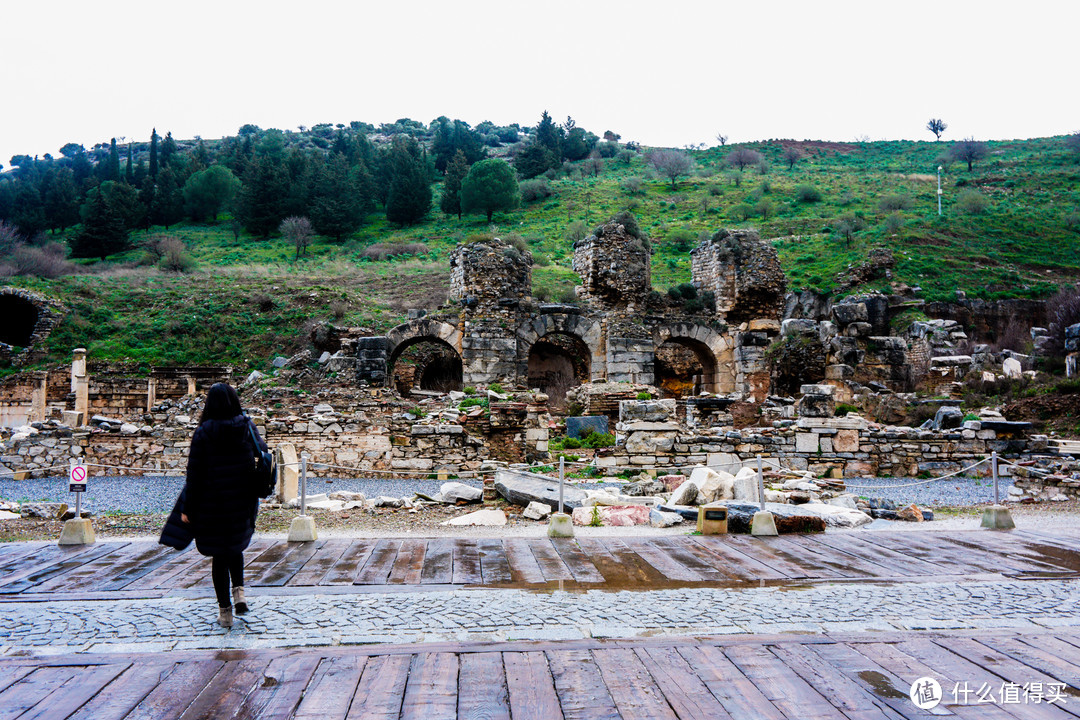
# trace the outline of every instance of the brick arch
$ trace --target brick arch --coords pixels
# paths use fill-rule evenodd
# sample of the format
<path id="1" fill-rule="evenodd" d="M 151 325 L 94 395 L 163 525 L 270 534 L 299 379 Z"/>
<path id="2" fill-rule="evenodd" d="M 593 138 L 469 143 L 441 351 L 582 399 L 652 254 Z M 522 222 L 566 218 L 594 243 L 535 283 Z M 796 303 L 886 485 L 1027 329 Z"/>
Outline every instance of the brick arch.
<path id="1" fill-rule="evenodd" d="M 535 343 L 550 334 L 563 334 L 579 339 L 588 349 L 590 354 L 589 363 L 591 380 L 598 381 L 606 378 L 606 352 L 602 345 L 603 331 L 600 323 L 579 315 L 558 313 L 539 315 L 526 321 L 518 327 L 516 332 L 518 352 L 518 377 L 523 383 L 528 378 L 528 361 L 531 349 Z"/>
<path id="2" fill-rule="evenodd" d="M 442 343 L 453 349 L 460 358 L 462 350 L 462 336 L 460 331 L 454 326 L 444 322 L 423 318 L 406 322 L 391 329 L 387 334 L 387 372 L 392 372 L 393 367 L 401 353 L 409 347 L 417 343 L 427 341 Z"/>
<path id="3" fill-rule="evenodd" d="M 704 378 L 706 388 L 709 392 L 720 393 L 733 392 L 736 388 L 736 370 L 734 356 L 734 339 L 721 334 L 707 326 L 694 323 L 680 322 L 658 326 L 654 331 L 654 347 L 658 348 L 666 342 L 673 342 L 687 347 L 706 362 L 701 363 L 712 376 Z"/>

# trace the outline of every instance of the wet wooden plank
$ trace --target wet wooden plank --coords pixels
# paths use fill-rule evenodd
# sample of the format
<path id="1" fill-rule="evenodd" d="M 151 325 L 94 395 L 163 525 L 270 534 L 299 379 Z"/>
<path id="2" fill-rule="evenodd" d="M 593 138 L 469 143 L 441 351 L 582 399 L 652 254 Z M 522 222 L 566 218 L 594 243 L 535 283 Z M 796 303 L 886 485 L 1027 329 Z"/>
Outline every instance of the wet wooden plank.
<path id="1" fill-rule="evenodd" d="M 244 577 L 249 577 L 253 569 L 253 564 L 265 552 L 280 543 L 267 539 L 257 539 L 252 541 L 243 554 L 245 564 Z M 212 559 L 208 558 L 207 564 L 195 567 L 199 574 L 192 582 L 184 584 L 188 587 L 212 588 Z"/>
<path id="2" fill-rule="evenodd" d="M 1057 678 L 1011 656 L 975 639 L 959 637 L 952 637 L 947 639 L 933 639 L 937 645 L 987 669 L 1007 681 L 1022 687 L 1028 683 L 1042 683 L 1045 689 L 1048 684 L 1060 682 Z M 1075 695 L 1071 695 L 1066 700 L 1066 704 L 1059 708 L 1074 716 L 1080 716 L 1080 708 Z M 1080 667 L 1070 663 L 1074 680 Z"/>
<path id="3" fill-rule="evenodd" d="M 291 655 L 272 659 L 265 669 L 260 680 L 235 713 L 234 720 L 287 720 L 292 717 L 303 696 L 305 690 L 321 660 L 317 655 Z"/>
<path id="4" fill-rule="evenodd" d="M 126 717 L 132 720 L 160 720 L 166 718 L 177 718 L 203 690 L 225 663 L 219 660 L 200 660 L 181 663 L 159 683 L 160 684 L 144 697 Z"/>
<path id="5" fill-rule="evenodd" d="M 320 584 L 328 572 L 351 545 L 351 541 L 340 538 L 332 538 L 325 541 L 318 549 L 285 585 L 294 587 L 303 586 L 314 586 Z"/>
<path id="6" fill-rule="evenodd" d="M 9 665 L 7 666 L 0 666 L 0 692 L 1 692 L 24 677 L 28 675 L 36 669 L 34 666 L 21 666 Z"/>
<path id="7" fill-rule="evenodd" d="M 247 585 L 261 585 L 263 579 L 271 570 L 275 566 L 295 551 L 300 549 L 303 544 L 278 541 L 255 556 L 246 563 L 244 576 L 249 578 Z"/>
<path id="8" fill-rule="evenodd" d="M 603 539 L 594 537 L 581 537 L 576 539 L 579 547 L 586 553 L 596 569 L 602 574 L 606 586 L 619 589 L 640 586 L 654 580 L 661 580 L 662 576 L 628 548 L 621 545 L 617 550 L 624 556 L 619 558 Z M 625 562 L 630 557 L 634 558 L 634 562 Z"/>
<path id="9" fill-rule="evenodd" d="M 819 656 L 808 653 L 805 646 L 790 644 L 777 644 L 769 648 L 788 670 L 796 674 L 824 697 L 849 720 L 896 720 L 902 717 L 894 711 L 882 700 L 878 698 L 828 663 L 820 662 Z"/>
<path id="10" fill-rule="evenodd" d="M 509 698 L 504 665 L 501 654 L 496 652 L 484 652 L 480 653 L 464 653 L 460 655 L 457 704 L 458 720 L 511 720 Z"/>
<path id="11" fill-rule="evenodd" d="M 458 539 L 453 540 L 453 560 L 452 583 L 473 585 L 482 583 L 482 576 L 479 555 L 475 539 Z"/>
<path id="12" fill-rule="evenodd" d="M 772 549 L 782 552 L 786 558 L 795 558 L 797 563 L 813 571 L 815 577 L 828 578 L 865 578 L 880 577 L 883 572 L 880 566 L 865 562 L 859 558 L 849 555 L 845 555 L 819 544 L 810 542 L 805 535 L 790 535 L 781 537 L 769 538 L 768 543 Z"/>
<path id="13" fill-rule="evenodd" d="M 636 584 L 645 585 L 663 585 L 670 582 L 668 577 L 631 548 L 620 538 L 605 538 L 596 538 L 607 551 L 625 570 L 624 578 L 621 582 L 617 579 L 605 576 L 609 583 L 613 582 L 620 587 L 631 587 Z"/>
<path id="14" fill-rule="evenodd" d="M 72 715 L 66 720 L 122 720 L 128 717 L 132 710 L 178 666 L 174 662 L 147 662 L 140 660 L 129 667 L 109 685 L 86 702 Z"/>
<path id="15" fill-rule="evenodd" d="M 776 538 L 745 535 L 728 535 L 723 538 L 729 546 L 783 574 L 792 579 L 802 579 L 821 576 L 821 572 L 815 572 L 812 568 L 800 561 L 787 555 L 783 550 L 772 546 L 771 541 Z"/>
<path id="16" fill-rule="evenodd" d="M 563 715 L 568 720 L 616 720 L 621 717 L 590 651 L 586 649 L 575 649 L 571 650 L 550 650 L 546 653 L 549 667 Z"/>
<path id="17" fill-rule="evenodd" d="M 19 716 L 20 720 L 48 720 L 54 718 L 66 718 L 84 705 L 124 671 L 132 666 L 129 662 L 101 665 L 79 669 L 68 682 L 51 693 L 30 710 Z"/>
<path id="18" fill-rule="evenodd" d="M 733 720 L 786 720 L 784 715 L 765 697 L 755 684 L 744 675 L 723 653 L 720 648 L 711 646 L 679 646 L 678 651 L 692 670 L 716 698 Z"/>
<path id="19" fill-rule="evenodd" d="M 791 579 L 791 576 L 780 569 L 773 567 L 759 559 L 741 551 L 728 542 L 726 536 L 693 536 L 689 538 L 695 545 L 687 545 L 687 550 L 713 560 L 717 563 L 716 567 L 723 569 L 741 580 L 747 581 Z"/>
<path id="20" fill-rule="evenodd" d="M 977 574 L 982 572 L 1001 573 L 1001 566 L 987 561 L 986 547 L 975 552 L 961 546 L 934 538 L 923 538 L 920 533 L 905 532 L 898 534 L 874 534 L 875 539 L 896 551 L 906 553 L 943 567 L 952 574 L 960 575 Z"/>
<path id="21" fill-rule="evenodd" d="M 447 538 L 429 540 L 427 544 L 423 568 L 421 575 L 421 584 L 449 584 L 453 576 L 453 548 L 452 541 Z"/>
<path id="22" fill-rule="evenodd" d="M 212 585 L 211 578 L 212 558 L 197 553 L 197 561 L 191 564 L 184 573 L 176 576 L 168 583 L 163 583 L 159 586 L 165 588 L 180 588 L 203 587 Z"/>
<path id="23" fill-rule="evenodd" d="M 973 696 L 984 683 L 994 691 L 996 696 L 999 691 L 1002 680 L 1001 676 L 994 671 L 984 667 L 978 662 L 981 658 L 965 658 L 954 652 L 933 642 L 928 638 L 916 638 L 893 645 L 897 649 L 939 671 L 935 677 L 945 675 L 960 683 L 967 682 Z M 1025 706 L 1017 706 L 1010 704 L 1001 704 L 1002 709 L 1010 715 L 1032 720 L 1061 720 L 1070 718 L 1069 714 L 1056 707 L 1044 703 L 1032 704 Z M 940 681 L 947 698 L 953 684 Z"/>
<path id="24" fill-rule="evenodd" d="M 667 551 L 646 539 L 640 538 L 627 537 L 621 539 L 624 544 L 648 563 L 669 580 L 678 581 L 699 582 L 705 580 L 703 576 L 674 559 Z"/>
<path id="25" fill-rule="evenodd" d="M 382 585 L 386 584 L 397 557 L 401 544 L 401 540 L 388 539 L 384 538 L 377 541 L 374 549 L 367 561 L 357 574 L 354 584 L 361 585 Z"/>
<path id="26" fill-rule="evenodd" d="M 0 720 L 13 720 L 36 706 L 58 689 L 62 687 L 76 676 L 79 670 L 71 667 L 40 667 L 0 693 Z"/>
<path id="27" fill-rule="evenodd" d="M 530 718 L 530 720 L 559 720 L 563 718 L 555 688 L 546 657 L 543 652 L 504 652 L 503 656 L 511 713 L 513 718 Z"/>
<path id="28" fill-rule="evenodd" d="M 882 566 L 882 577 L 920 577 L 947 574 L 947 569 L 901 553 L 870 540 L 877 533 L 868 531 L 855 537 L 849 534 L 817 534 L 807 539 L 859 559 Z"/>
<path id="29" fill-rule="evenodd" d="M 658 686 L 677 715 L 681 718 L 709 718 L 717 720 L 730 720 L 731 716 L 703 682 L 674 647 L 636 648 L 637 655 L 655 680 Z"/>
<path id="30" fill-rule="evenodd" d="M 314 673 L 293 716 L 294 720 L 340 720 L 346 717 L 361 677 L 368 664 L 368 658 L 352 654 L 333 658 L 323 659 Z"/>
<path id="31" fill-rule="evenodd" d="M 1080 665 L 1070 655 L 1076 651 L 1074 647 L 1058 638 L 1048 635 L 1040 635 L 1030 638 L 1030 643 L 1023 638 L 987 637 L 976 638 L 978 642 L 991 650 L 1008 656 L 1023 664 L 1076 688 L 1080 688 Z"/>
<path id="32" fill-rule="evenodd" d="M 417 585 L 421 583 L 427 545 L 427 541 L 422 539 L 407 539 L 402 541 L 398 553 L 397 559 L 388 579 L 388 583 L 397 584 Z"/>
<path id="33" fill-rule="evenodd" d="M 507 560 L 512 573 L 514 582 L 520 583 L 535 584 L 546 582 L 544 574 L 538 562 L 532 553 L 526 540 L 522 538 L 505 538 L 503 544 Z"/>
<path id="34" fill-rule="evenodd" d="M 62 574 L 37 584 L 34 588 L 34 592 L 64 592 L 75 589 L 88 591 L 103 579 L 109 577 L 114 567 L 128 563 L 139 554 L 140 549 L 132 544 L 114 545 L 110 543 L 102 547 L 107 551 L 92 560 L 70 568 Z"/>
<path id="35" fill-rule="evenodd" d="M 576 581 L 586 583 L 604 583 L 604 577 L 597 569 L 587 554 L 582 550 L 574 539 L 566 538 L 552 538 L 551 543 L 573 576 Z"/>
<path id="36" fill-rule="evenodd" d="M 54 578 L 64 578 L 70 573 L 76 572 L 84 565 L 114 550 L 114 546 L 107 544 L 91 546 L 89 550 L 69 552 L 66 556 L 37 569 L 31 569 L 27 571 L 20 571 L 16 574 L 20 576 L 18 580 L 13 581 L 9 578 L 3 578 L 0 582 L 4 583 L 0 589 L 0 594 L 15 594 L 34 589 L 38 586 L 49 581 Z"/>
<path id="37" fill-rule="evenodd" d="M 698 545 L 688 538 L 682 537 L 658 537 L 650 539 L 650 543 L 659 550 L 668 554 L 673 560 L 686 567 L 704 579 L 715 582 L 728 582 L 737 581 L 737 575 L 718 567 L 719 563 L 715 561 L 709 562 L 701 555 L 690 550 Z"/>
<path id="38" fill-rule="evenodd" d="M 287 585 L 293 577 L 321 548 L 325 541 L 316 541 L 301 543 L 288 543 L 292 545 L 299 545 L 300 547 L 293 548 L 291 552 L 278 563 L 264 572 L 258 582 L 253 584 L 275 587 Z"/>
<path id="39" fill-rule="evenodd" d="M 414 655 L 408 677 L 401 708 L 400 720 L 457 720 L 457 697 L 459 662 L 457 654 L 441 652 L 442 653 L 419 653 Z"/>
<path id="40" fill-rule="evenodd" d="M 594 649 L 593 655 L 603 677 L 608 690 L 622 717 L 627 719 L 654 720 L 673 720 L 677 717 L 665 698 L 664 694 L 633 649 Z"/>
<path id="41" fill-rule="evenodd" d="M 346 720 L 397 720 L 402 706 L 403 697 L 412 657 L 407 654 L 379 656 L 369 659 L 349 710 Z"/>
<path id="42" fill-rule="evenodd" d="M 103 543 L 95 546 L 60 546 L 52 543 L 47 545 L 33 547 L 32 551 L 11 560 L 0 567 L 0 586 L 4 586 L 50 566 L 55 563 L 59 563 L 74 559 L 80 555 L 89 554 L 96 551 L 100 553 Z"/>
<path id="43" fill-rule="evenodd" d="M 818 663 L 832 667 L 875 698 L 875 702 L 883 704 L 900 717 L 913 719 L 924 718 L 928 715 L 915 707 L 908 696 L 913 679 L 921 676 L 904 674 L 900 677 L 891 669 L 882 665 L 858 651 L 862 644 L 854 645 L 836 643 L 804 646 L 806 653 Z"/>
<path id="44" fill-rule="evenodd" d="M 269 659 L 246 658 L 241 660 L 231 660 L 214 676 L 205 689 L 185 711 L 179 720 L 201 720 L 207 718 L 232 718 L 236 716 L 241 705 L 262 679 Z"/>
<path id="45" fill-rule="evenodd" d="M 920 573 L 926 575 L 941 575 L 970 574 L 970 567 L 959 565 L 954 558 L 949 558 L 942 554 L 937 556 L 918 542 L 910 542 L 900 538 L 896 538 L 887 533 L 877 532 L 865 532 L 856 537 L 849 536 L 845 538 L 860 543 L 866 551 L 879 553 L 870 558 L 876 562 L 887 561 L 890 566 L 908 567 L 911 574 Z"/>
<path id="46" fill-rule="evenodd" d="M 192 545 L 183 551 L 177 551 L 170 548 L 166 555 L 166 561 L 152 571 L 140 577 L 127 585 L 125 590 L 145 590 L 169 587 L 179 578 L 190 572 L 203 558 Z"/>
<path id="47" fill-rule="evenodd" d="M 375 547 L 375 540 L 360 539 L 353 542 L 327 572 L 321 581 L 319 585 L 352 585 L 359 570 L 365 563 Z"/>
<path id="48" fill-rule="evenodd" d="M 861 643 L 857 646 L 858 652 L 868 657 L 889 670 L 891 674 L 903 678 L 897 688 L 906 695 L 913 679 L 929 676 L 939 680 L 944 696 L 943 703 L 960 717 L 999 720 L 1011 719 L 1013 716 L 1002 708 L 991 704 L 967 705 L 952 704 L 951 690 L 956 684 L 966 681 L 970 683 L 974 678 L 961 669 L 952 666 L 943 670 L 929 666 L 920 660 L 902 651 L 894 644 L 877 642 Z"/>
<path id="49" fill-rule="evenodd" d="M 174 559 L 175 550 L 155 543 L 144 548 L 142 552 L 125 567 L 110 570 L 111 579 L 106 578 L 105 582 L 95 586 L 93 590 L 106 591 L 124 589 L 133 582 L 138 579 L 156 572 L 162 566 Z"/>
<path id="50" fill-rule="evenodd" d="M 526 542 L 540 568 L 545 581 L 549 582 L 561 580 L 565 581 L 574 579 L 573 575 L 562 560 L 548 538 L 529 538 Z"/>
<path id="51" fill-rule="evenodd" d="M 480 558 L 482 578 L 484 584 L 499 584 L 512 582 L 512 575 L 510 567 L 502 541 L 497 539 L 482 539 L 477 541 L 477 546 Z"/>
<path id="52" fill-rule="evenodd" d="M 1031 543 L 1004 533 L 958 533 L 948 534 L 935 533 L 933 537 L 947 543 L 961 547 L 965 551 L 985 557 L 984 563 L 992 563 L 993 571 L 1004 572 L 1008 571 L 1025 572 L 1050 572 L 1062 570 L 1080 570 L 1080 553 L 1056 547 L 1049 547 Z M 1048 556 L 1043 550 L 1050 552 Z"/>
<path id="53" fill-rule="evenodd" d="M 748 679 L 754 682 L 769 701 L 789 717 L 804 720 L 844 720 L 844 716 L 811 686 L 792 672 L 763 645 L 743 645 L 724 648 L 724 653 Z"/>

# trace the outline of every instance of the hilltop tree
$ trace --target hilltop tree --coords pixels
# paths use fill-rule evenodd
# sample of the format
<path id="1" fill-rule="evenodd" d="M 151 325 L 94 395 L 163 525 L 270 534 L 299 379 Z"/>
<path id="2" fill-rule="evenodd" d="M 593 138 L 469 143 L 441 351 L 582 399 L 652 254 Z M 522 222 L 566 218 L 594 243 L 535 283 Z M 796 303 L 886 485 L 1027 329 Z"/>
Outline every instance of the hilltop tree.
<path id="1" fill-rule="evenodd" d="M 678 177 L 688 174 L 693 166 L 693 160 L 685 153 L 674 150 L 659 150 L 651 153 L 648 157 L 649 162 L 660 174 L 669 179 L 672 189 L 675 189 Z"/>
<path id="2" fill-rule="evenodd" d="M 196 172 L 189 177 L 184 186 L 182 192 L 186 211 L 194 221 L 198 222 L 207 218 L 216 223 L 218 213 L 236 196 L 242 184 L 229 169 L 221 165 L 214 165 L 206 169 Z"/>
<path id="3" fill-rule="evenodd" d="M 562 142 L 562 132 L 555 124 L 546 110 L 543 111 L 541 119 L 537 126 L 535 134 L 535 143 L 548 151 L 554 159 L 554 163 L 557 164 L 561 162 L 563 158 L 562 150 L 561 146 Z"/>
<path id="4" fill-rule="evenodd" d="M 161 144 L 161 156 L 160 160 L 162 168 L 167 167 L 170 163 L 175 155 L 178 151 L 178 146 L 169 131 Z"/>
<path id="5" fill-rule="evenodd" d="M 721 147 L 725 146 L 729 136 L 723 133 L 718 133 L 715 137 Z"/>
<path id="6" fill-rule="evenodd" d="M 757 165 L 762 162 L 763 156 L 757 151 L 747 148 L 737 148 L 728 153 L 725 159 L 728 164 L 736 168 L 741 172 L 746 166 Z"/>
<path id="7" fill-rule="evenodd" d="M 785 161 L 789 166 L 789 170 L 792 170 L 797 162 L 804 157 L 803 153 L 795 146 L 786 146 L 783 155 Z"/>
<path id="8" fill-rule="evenodd" d="M 461 197 L 461 189 L 462 183 L 469 170 L 464 153 L 459 150 L 446 168 L 440 205 L 442 212 L 448 215 L 457 215 L 460 220 L 462 216 Z"/>
<path id="9" fill-rule="evenodd" d="M 156 181 L 159 170 L 159 150 L 158 145 L 159 141 L 159 137 L 156 132 L 156 128 L 153 128 L 151 138 L 149 156 L 149 173 L 151 178 Z"/>
<path id="10" fill-rule="evenodd" d="M 950 152 L 951 156 L 955 159 L 967 163 L 968 171 L 972 171 L 974 162 L 983 158 L 988 154 L 988 148 L 985 142 L 976 141 L 972 136 L 956 143 L 951 147 Z"/>
<path id="11" fill-rule="evenodd" d="M 492 158 L 473 164 L 461 185 L 461 204 L 463 212 L 470 213 L 477 211 L 486 212 L 489 224 L 496 210 L 508 211 L 520 206 L 520 193 L 514 172 L 506 162 L 500 159 Z"/>
<path id="12" fill-rule="evenodd" d="M 468 164 L 474 163 L 486 157 L 480 133 L 470 128 L 468 124 L 460 120 L 451 121 L 445 117 L 439 117 L 438 124 L 432 143 L 432 153 L 435 158 L 435 168 L 440 172 L 445 172 L 447 167 L 457 152 L 463 153 Z"/>
<path id="13" fill-rule="evenodd" d="M 410 225 L 422 219 L 430 210 L 432 199 L 431 182 L 417 142 L 412 136 L 401 135 L 395 138 L 389 156 L 389 169 L 391 174 L 386 203 L 386 216 L 389 221 L 405 225 Z"/>
<path id="14" fill-rule="evenodd" d="M 926 129 L 933 133 L 935 135 L 936 141 L 940 140 L 942 134 L 944 133 L 948 126 L 942 119 L 935 118 L 931 118 L 926 125 Z"/>
<path id="15" fill-rule="evenodd" d="M 102 180 L 118 181 L 121 179 L 120 172 L 120 162 L 116 139 L 112 137 L 107 161 L 102 170 Z"/>

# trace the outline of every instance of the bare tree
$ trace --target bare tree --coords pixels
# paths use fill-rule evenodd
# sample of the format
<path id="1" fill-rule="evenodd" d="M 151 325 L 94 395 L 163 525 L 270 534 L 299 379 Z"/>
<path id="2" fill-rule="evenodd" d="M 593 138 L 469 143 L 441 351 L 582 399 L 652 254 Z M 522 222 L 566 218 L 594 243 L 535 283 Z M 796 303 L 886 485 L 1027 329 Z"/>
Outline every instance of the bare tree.
<path id="1" fill-rule="evenodd" d="M 282 237 L 294 244 L 296 249 L 296 259 L 300 259 L 301 254 L 306 254 L 306 250 L 314 234 L 310 220 L 306 217 L 289 216 L 280 222 L 279 229 Z"/>
<path id="2" fill-rule="evenodd" d="M 933 133 L 938 141 L 940 140 L 942 134 L 944 133 L 948 126 L 942 119 L 936 118 L 931 118 L 926 125 L 926 129 Z"/>
<path id="3" fill-rule="evenodd" d="M 972 136 L 954 144 L 951 148 L 950 153 L 958 161 L 966 162 L 969 172 L 972 170 L 974 162 L 985 157 L 988 153 L 988 147 L 984 142 L 976 141 Z"/>
<path id="4" fill-rule="evenodd" d="M 728 139 L 728 134 L 718 133 L 716 136 L 717 141 L 719 142 L 720 146 L 725 146 Z"/>
<path id="5" fill-rule="evenodd" d="M 784 150 L 783 156 L 785 161 L 789 166 L 789 170 L 792 170 L 797 162 L 805 156 L 803 154 L 799 149 L 794 146 L 787 146 Z"/>
<path id="6" fill-rule="evenodd" d="M 672 189 L 676 189 L 676 182 L 678 177 L 689 173 L 693 165 L 693 160 L 685 153 L 674 150 L 659 150 L 650 153 L 648 160 L 657 172 L 669 179 Z"/>
<path id="7" fill-rule="evenodd" d="M 726 162 L 740 171 L 751 165 L 757 165 L 763 160 L 763 156 L 759 152 L 746 148 L 738 148 L 728 153 L 726 157 Z"/>

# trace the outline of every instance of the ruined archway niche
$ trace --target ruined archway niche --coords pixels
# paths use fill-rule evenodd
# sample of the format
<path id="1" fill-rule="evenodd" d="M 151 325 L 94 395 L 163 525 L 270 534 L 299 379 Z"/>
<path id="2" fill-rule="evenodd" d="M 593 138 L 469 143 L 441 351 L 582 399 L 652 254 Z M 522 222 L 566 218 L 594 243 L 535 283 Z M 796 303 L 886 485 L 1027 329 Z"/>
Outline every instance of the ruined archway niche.
<path id="1" fill-rule="evenodd" d="M 450 256 L 450 284 L 449 299 L 474 312 L 482 312 L 502 308 L 514 307 L 532 292 L 531 278 L 532 256 L 528 250 L 498 238 L 492 238 L 456 247 Z"/>
<path id="2" fill-rule="evenodd" d="M 581 277 L 580 295 L 588 304 L 602 310 L 624 310 L 631 312 L 645 309 L 651 289 L 651 256 L 647 240 L 637 235 L 634 226 L 629 229 L 616 219 L 599 227 L 596 233 L 588 236 L 574 244 L 573 270 Z"/>
<path id="3" fill-rule="evenodd" d="M 443 341 L 429 338 L 419 338 L 397 349 L 390 367 L 393 384 L 400 394 L 407 395 L 414 390 L 445 392 L 463 389 L 462 361 L 456 350 Z"/>
<path id="4" fill-rule="evenodd" d="M 564 404 L 567 391 L 590 380 L 590 350 L 580 338 L 560 333 L 551 333 L 534 342 L 529 351 L 527 363 L 527 375 L 529 388 L 537 388 L 549 395 L 550 401 L 554 406 L 560 407 Z"/>
<path id="5" fill-rule="evenodd" d="M 717 313 L 732 325 L 755 319 L 779 319 L 782 313 L 786 288 L 786 278 L 781 268 L 776 250 L 768 242 L 762 241 L 755 230 L 720 230 L 691 251 L 692 277 L 695 285 L 714 294 Z"/>
<path id="6" fill-rule="evenodd" d="M 708 347 L 699 342 L 682 340 L 665 342 L 657 347 L 655 363 L 656 386 L 662 390 L 666 397 L 682 398 L 697 395 L 703 391 L 714 392 L 713 381 L 716 374 L 716 361 Z"/>
<path id="7" fill-rule="evenodd" d="M 18 366 L 42 358 L 45 352 L 44 342 L 62 317 L 63 309 L 57 302 L 36 293 L 16 288 L 2 288 L 0 292 L 0 362 Z"/>

